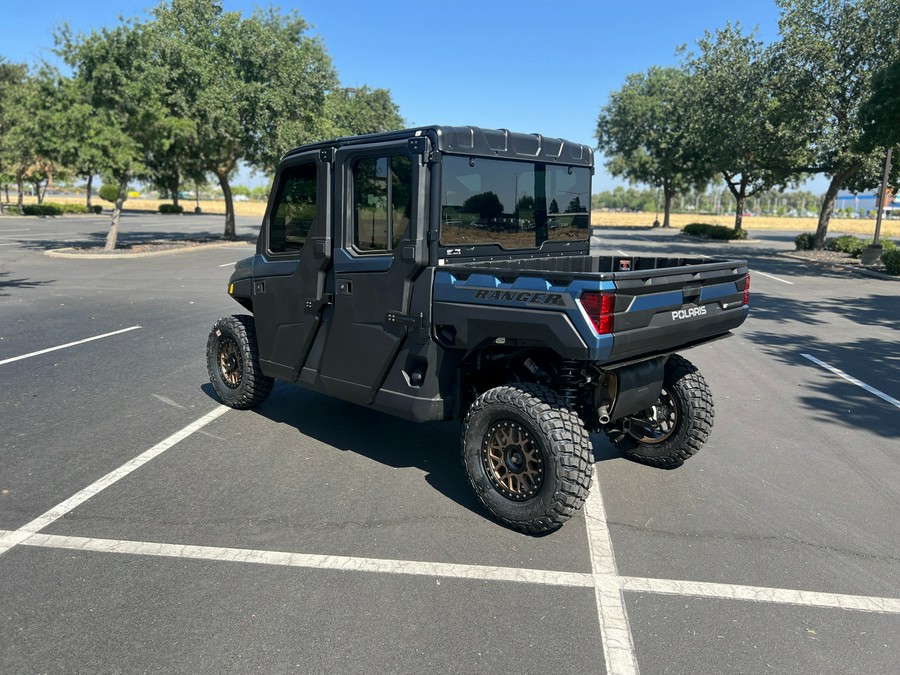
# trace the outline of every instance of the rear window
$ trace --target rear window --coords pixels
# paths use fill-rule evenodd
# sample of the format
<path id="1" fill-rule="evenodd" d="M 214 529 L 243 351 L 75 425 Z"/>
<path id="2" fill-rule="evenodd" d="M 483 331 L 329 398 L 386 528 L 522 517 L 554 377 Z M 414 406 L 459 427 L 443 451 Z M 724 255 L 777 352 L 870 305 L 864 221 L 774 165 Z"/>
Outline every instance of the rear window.
<path id="1" fill-rule="evenodd" d="M 475 157 L 445 155 L 442 160 L 441 245 L 448 246 L 480 244 L 498 244 L 508 249 L 538 248 L 548 240 L 585 240 L 589 232 L 590 168 L 540 163 L 531 163 Z"/>

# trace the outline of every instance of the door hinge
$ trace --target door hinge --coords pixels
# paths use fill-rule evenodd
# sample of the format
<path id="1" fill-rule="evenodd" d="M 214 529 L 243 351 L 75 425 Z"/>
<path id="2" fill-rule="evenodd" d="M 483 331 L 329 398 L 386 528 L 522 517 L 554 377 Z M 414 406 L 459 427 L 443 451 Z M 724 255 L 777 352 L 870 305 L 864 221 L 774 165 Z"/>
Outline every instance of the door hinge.
<path id="1" fill-rule="evenodd" d="M 319 314 L 326 305 L 332 304 L 333 298 L 332 294 L 323 294 L 322 298 L 314 299 L 307 299 L 305 303 L 305 314 L 315 315 Z"/>
<path id="2" fill-rule="evenodd" d="M 412 329 L 419 329 L 423 328 L 424 316 L 422 312 L 418 316 L 406 315 L 396 311 L 389 311 L 386 316 L 386 324 L 400 325 Z"/>

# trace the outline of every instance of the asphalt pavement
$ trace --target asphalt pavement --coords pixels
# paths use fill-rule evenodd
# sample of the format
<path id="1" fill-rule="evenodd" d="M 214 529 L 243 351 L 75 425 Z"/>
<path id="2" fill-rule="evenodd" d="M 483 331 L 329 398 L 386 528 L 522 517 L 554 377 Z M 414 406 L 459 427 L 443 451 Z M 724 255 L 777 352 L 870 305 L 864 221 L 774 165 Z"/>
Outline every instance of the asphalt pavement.
<path id="1" fill-rule="evenodd" d="M 796 232 L 758 232 L 742 243 L 697 242 L 668 231 L 597 229 L 592 245 L 614 255 L 725 256 L 749 259 L 752 275 L 750 318 L 732 337 L 684 352 L 707 379 L 715 397 L 716 425 L 703 451 L 676 470 L 661 470 L 626 461 L 602 437 L 594 437 L 596 481 L 584 511 L 551 535 L 529 538 L 492 522 L 469 491 L 458 457 L 458 425 L 451 423 L 417 425 L 281 383 L 257 410 L 240 412 L 221 407 L 208 383 L 205 361 L 206 334 L 217 317 L 243 311 L 225 292 L 233 263 L 254 250 L 247 244 L 138 258 L 78 259 L 50 257 L 48 250 L 102 240 L 109 218 L 78 217 L 45 219 L 3 217 L 0 228 L 0 672 L 271 671 L 325 672 L 666 673 L 895 673 L 900 660 L 900 283 L 786 258 Z M 178 233 L 202 236 L 221 232 L 222 216 L 126 214 L 121 237 L 136 242 Z M 252 237 L 258 223 L 239 218 L 238 236 Z"/>

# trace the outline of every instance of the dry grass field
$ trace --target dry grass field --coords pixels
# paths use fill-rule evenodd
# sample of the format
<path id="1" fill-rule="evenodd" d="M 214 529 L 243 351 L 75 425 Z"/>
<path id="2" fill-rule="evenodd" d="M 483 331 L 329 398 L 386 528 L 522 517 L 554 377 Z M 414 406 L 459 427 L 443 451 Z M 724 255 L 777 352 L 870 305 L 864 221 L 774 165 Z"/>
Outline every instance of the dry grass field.
<path id="1" fill-rule="evenodd" d="M 816 218 L 752 216 L 746 216 L 743 223 L 744 228 L 750 231 L 763 229 L 770 230 L 786 230 L 802 232 L 816 232 Z M 603 211 L 593 211 L 590 224 L 597 226 L 651 227 L 656 213 L 639 213 Z M 829 228 L 830 232 L 851 233 L 872 237 L 874 233 L 875 219 L 842 219 L 832 218 Z M 733 227 L 734 215 L 672 214 L 671 223 L 673 227 L 680 228 L 689 223 L 699 222 Z M 263 217 L 267 203 L 258 201 L 234 202 L 236 215 Z M 128 209 L 156 211 L 161 203 L 171 203 L 166 200 L 130 199 L 125 204 Z M 204 214 L 225 214 L 224 200 L 200 200 L 200 206 Z M 900 238 L 900 220 L 885 219 L 882 223 L 882 237 Z M 49 197 L 44 201 L 62 203 L 85 203 L 82 197 L 54 197 Z M 192 212 L 195 205 L 195 200 L 181 200 L 186 212 Z M 107 210 L 111 204 L 95 198 L 93 204 L 102 204 Z M 26 203 L 36 203 L 36 199 L 26 197 Z"/>
<path id="2" fill-rule="evenodd" d="M 789 217 L 745 216 L 743 220 L 743 228 L 749 230 L 791 230 L 801 232 L 816 232 L 817 218 Z M 652 226 L 656 213 L 633 213 L 593 211 L 591 221 L 593 226 Z M 875 219 L 843 219 L 831 218 L 828 231 L 873 236 L 875 227 Z M 720 216 L 699 214 L 671 214 L 671 227 L 680 228 L 690 223 L 699 222 L 734 227 L 734 214 Z M 882 235 L 888 237 L 900 237 L 900 220 L 882 219 Z"/>

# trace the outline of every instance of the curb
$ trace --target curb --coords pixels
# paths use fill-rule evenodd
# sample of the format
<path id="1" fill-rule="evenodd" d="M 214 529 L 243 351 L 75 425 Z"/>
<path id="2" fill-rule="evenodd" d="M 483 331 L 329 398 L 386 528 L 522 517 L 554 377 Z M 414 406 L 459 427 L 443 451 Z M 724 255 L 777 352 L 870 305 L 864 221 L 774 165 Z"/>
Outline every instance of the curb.
<path id="1" fill-rule="evenodd" d="M 857 272 L 862 275 L 883 280 L 894 281 L 900 281 L 900 277 L 861 268 L 856 266 L 833 262 L 816 260 L 783 252 L 780 256 L 787 258 L 826 267 L 835 267 L 849 271 Z"/>
<path id="2" fill-rule="evenodd" d="M 160 250 L 129 253 L 124 252 L 103 254 L 95 253 L 73 253 L 76 249 L 69 247 L 44 251 L 44 255 L 56 258 L 100 260 L 98 259 L 115 259 L 119 260 L 126 259 L 150 257 L 210 249 L 243 246 L 254 246 L 253 242 L 218 242 L 209 244 L 201 244 Z"/>

